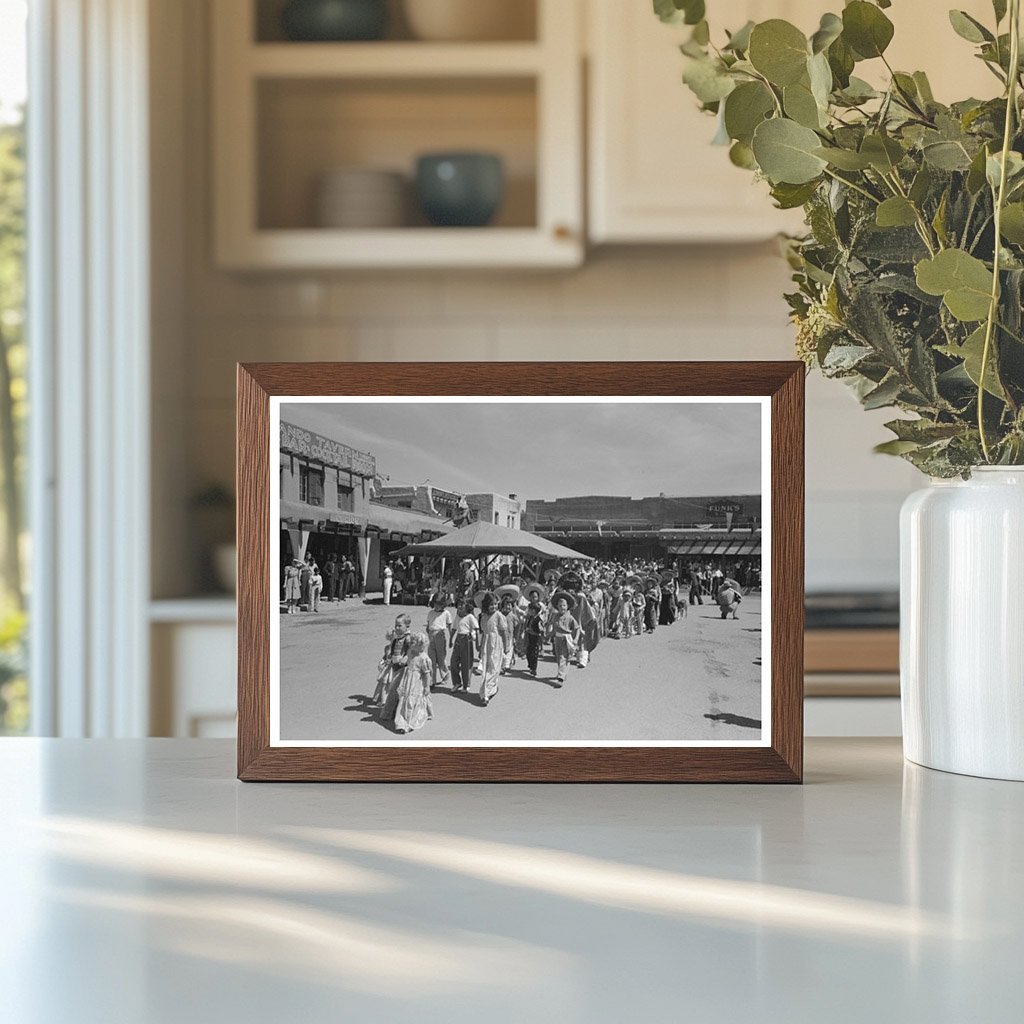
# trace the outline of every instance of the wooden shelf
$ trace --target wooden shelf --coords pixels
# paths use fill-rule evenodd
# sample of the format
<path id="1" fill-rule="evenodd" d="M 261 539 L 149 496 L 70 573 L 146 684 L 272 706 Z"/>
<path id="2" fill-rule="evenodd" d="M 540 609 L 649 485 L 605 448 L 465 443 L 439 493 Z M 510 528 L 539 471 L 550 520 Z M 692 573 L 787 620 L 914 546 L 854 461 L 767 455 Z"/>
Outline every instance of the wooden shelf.
<path id="1" fill-rule="evenodd" d="M 221 246 L 220 261 L 225 268 L 247 269 L 257 266 L 291 269 L 314 269 L 320 267 L 357 268 L 371 266 L 406 268 L 440 265 L 459 268 L 494 267 L 571 267 L 579 264 L 578 240 L 569 235 L 562 239 L 547 239 L 531 228 L 489 228 L 461 229 L 408 228 L 374 231 L 354 231 L 315 229 L 258 231 L 240 239 L 237 247 Z"/>
<path id="2" fill-rule="evenodd" d="M 265 43 L 252 45 L 242 59 L 255 78 L 339 78 L 478 77 L 536 76 L 543 71 L 544 51 L 536 43 L 489 43 L 439 44 L 415 42 L 379 43 Z"/>

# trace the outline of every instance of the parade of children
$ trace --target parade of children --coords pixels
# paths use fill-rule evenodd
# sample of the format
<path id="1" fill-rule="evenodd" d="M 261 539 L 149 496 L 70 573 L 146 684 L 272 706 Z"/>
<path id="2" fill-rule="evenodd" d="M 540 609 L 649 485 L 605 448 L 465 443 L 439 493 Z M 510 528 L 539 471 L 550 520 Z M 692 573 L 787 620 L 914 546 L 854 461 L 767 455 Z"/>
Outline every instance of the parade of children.
<path id="1" fill-rule="evenodd" d="M 574 671 L 586 669 L 602 640 L 625 640 L 653 634 L 660 627 L 671 626 L 686 617 L 689 570 L 682 574 L 673 567 L 635 560 L 627 563 L 599 562 L 551 568 L 545 574 L 547 585 L 522 575 L 513 576 L 509 561 L 481 576 L 475 561 L 437 582 L 444 584 L 430 596 L 425 615 L 420 611 L 399 614 L 385 634 L 383 654 L 377 666 L 376 687 L 369 701 L 378 723 L 401 734 L 422 728 L 435 715 L 431 694 L 442 693 L 473 698 L 480 707 L 487 707 L 501 691 L 502 677 L 526 676 L 547 681 L 552 689 L 562 689 Z M 741 598 L 739 583 L 723 575 L 723 584 L 715 599 L 725 613 L 736 619 Z M 413 633 L 417 618 L 423 616 L 422 631 Z M 315 560 L 311 560 L 313 579 L 317 577 Z"/>
<path id="2" fill-rule="evenodd" d="M 526 566 L 515 558 L 468 560 L 444 573 L 402 566 L 402 577 L 425 576 L 437 588 L 428 596 L 389 619 L 379 642 L 374 685 L 361 696 L 352 694 L 365 721 L 400 737 L 439 727 L 450 706 L 445 696 L 482 710 L 507 699 L 508 687 L 522 694 L 525 680 L 541 684 L 529 702 L 564 699 L 560 693 L 586 687 L 587 673 L 603 667 L 602 645 L 633 641 L 638 676 L 643 674 L 644 642 L 668 629 L 684 634 L 693 606 L 708 600 L 717 618 L 742 618 L 746 589 L 736 577 L 749 576 L 745 566 L 733 565 L 706 572 L 703 566 L 647 560 L 585 561 Z M 292 615 L 333 606 L 320 592 L 324 575 L 315 556 L 309 555 L 283 567 L 284 610 Z M 368 595 L 360 605 L 393 613 L 378 594 Z M 332 603 L 342 612 L 342 601 Z"/>

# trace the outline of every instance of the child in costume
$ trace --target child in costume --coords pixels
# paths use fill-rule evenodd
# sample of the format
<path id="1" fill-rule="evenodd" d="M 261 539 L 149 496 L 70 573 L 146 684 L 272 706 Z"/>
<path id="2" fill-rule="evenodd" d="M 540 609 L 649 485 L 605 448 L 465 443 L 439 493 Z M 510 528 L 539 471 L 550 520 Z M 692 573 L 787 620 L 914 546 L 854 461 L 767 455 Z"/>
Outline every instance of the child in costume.
<path id="1" fill-rule="evenodd" d="M 383 656 L 378 665 L 377 686 L 372 699 L 373 703 L 379 705 L 381 709 L 380 717 L 382 721 L 389 720 L 387 705 L 407 664 L 409 644 L 409 633 L 411 626 L 411 616 L 401 613 L 395 620 L 394 628 L 387 633 Z M 390 709 L 392 717 L 394 708 Z"/>
<path id="2" fill-rule="evenodd" d="M 420 632 L 409 637 L 408 662 L 395 689 L 395 701 L 394 724 L 397 731 L 403 733 L 421 728 L 432 718 L 431 681 L 433 670 L 430 657 L 427 653 L 429 641 L 427 634 Z"/>

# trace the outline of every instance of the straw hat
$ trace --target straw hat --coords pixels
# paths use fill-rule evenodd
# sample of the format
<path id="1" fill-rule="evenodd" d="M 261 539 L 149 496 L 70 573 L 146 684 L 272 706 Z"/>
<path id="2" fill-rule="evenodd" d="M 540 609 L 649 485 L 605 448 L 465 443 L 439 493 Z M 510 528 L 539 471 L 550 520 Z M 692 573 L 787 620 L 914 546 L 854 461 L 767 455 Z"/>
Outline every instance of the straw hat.
<path id="1" fill-rule="evenodd" d="M 534 595 L 538 596 L 541 602 L 546 602 L 548 599 L 548 591 L 541 583 L 534 582 L 523 585 L 522 592 L 523 596 L 532 601 Z"/>
<path id="2" fill-rule="evenodd" d="M 515 600 L 520 597 L 521 591 L 517 585 L 510 583 L 497 587 L 494 591 L 495 596 L 500 602 L 504 597 L 509 596 Z"/>
<path id="3" fill-rule="evenodd" d="M 558 590 L 551 596 L 551 605 L 557 605 L 559 600 L 564 599 L 570 608 L 574 606 L 576 602 L 575 596 L 563 590 Z"/>
<path id="4" fill-rule="evenodd" d="M 626 577 L 625 583 L 631 587 L 637 587 L 642 586 L 643 582 L 639 575 L 633 574 Z"/>
<path id="5" fill-rule="evenodd" d="M 570 572 L 563 575 L 558 583 L 562 588 L 574 590 L 578 590 L 582 588 L 583 581 L 580 575 L 576 572 Z"/>

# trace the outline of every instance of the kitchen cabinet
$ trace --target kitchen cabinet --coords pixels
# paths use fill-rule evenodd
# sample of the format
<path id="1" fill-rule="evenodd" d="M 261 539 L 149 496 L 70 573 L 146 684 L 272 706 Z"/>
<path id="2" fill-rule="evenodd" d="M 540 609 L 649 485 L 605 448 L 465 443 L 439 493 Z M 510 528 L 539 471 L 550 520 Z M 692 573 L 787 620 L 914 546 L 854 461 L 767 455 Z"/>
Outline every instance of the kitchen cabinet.
<path id="1" fill-rule="evenodd" d="M 212 117 L 214 245 L 216 264 L 227 269 L 574 266 L 583 258 L 582 72 L 578 5 L 564 0 L 514 0 L 533 7 L 534 38 L 483 42 L 422 42 L 400 31 L 392 38 L 370 42 L 292 42 L 280 37 L 277 0 L 219 0 L 211 6 L 213 41 L 213 110 Z M 495 224 L 482 228 L 430 227 L 411 200 L 402 227 L 357 228 L 320 227 L 313 198 L 324 175 L 338 167 L 398 172 L 411 180 L 417 156 L 426 151 L 491 151 L 503 158 L 507 187 Z"/>
<path id="2" fill-rule="evenodd" d="M 647 0 L 588 0 L 588 137 L 589 233 L 592 243 L 746 241 L 768 238 L 782 231 L 800 231 L 803 225 L 800 211 L 776 211 L 767 194 L 767 187 L 730 163 L 725 148 L 710 145 L 717 124 L 701 111 L 680 78 L 684 63 L 678 49 L 690 29 L 660 24 Z M 901 0 L 886 11 L 895 24 L 896 35 L 887 55 L 894 67 L 928 71 L 936 97 L 944 101 L 995 94 L 998 84 L 973 56 L 972 46 L 953 33 L 945 9 L 925 0 Z M 840 10 L 844 4 L 813 0 L 708 0 L 708 15 L 714 38 L 720 38 L 723 28 L 737 29 L 749 19 L 786 18 L 810 35 L 825 10 Z M 986 23 L 993 21 L 989 0 L 969 0 L 958 5 Z M 858 74 L 877 83 L 888 75 L 880 61 L 859 64 Z"/>

